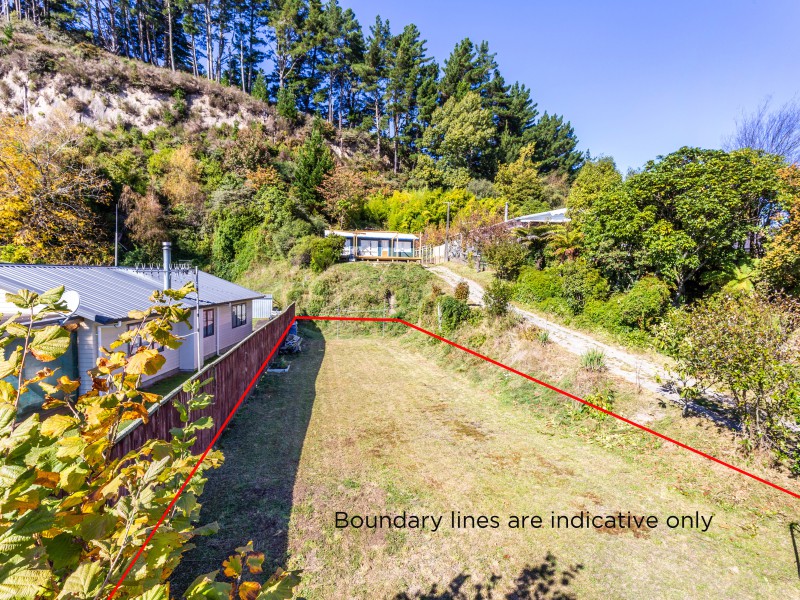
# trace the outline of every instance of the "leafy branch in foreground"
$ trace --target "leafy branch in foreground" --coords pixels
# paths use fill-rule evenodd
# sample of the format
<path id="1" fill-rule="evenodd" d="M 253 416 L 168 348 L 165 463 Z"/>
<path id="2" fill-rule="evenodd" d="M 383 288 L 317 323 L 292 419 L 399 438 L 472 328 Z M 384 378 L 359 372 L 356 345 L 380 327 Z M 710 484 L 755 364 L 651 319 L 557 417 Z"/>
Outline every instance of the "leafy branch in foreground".
<path id="1" fill-rule="evenodd" d="M 172 330 L 177 323 L 187 323 L 191 312 L 180 303 L 194 289 L 190 284 L 181 289 L 153 293 L 151 308 L 128 315 L 140 324 L 121 335 L 100 357 L 91 373 L 92 390 L 77 396 L 80 383 L 44 367 L 31 377 L 26 377 L 26 363 L 32 357 L 45 364 L 67 352 L 71 333 L 59 323 L 46 326 L 41 321 L 65 312 L 62 286 L 41 294 L 24 290 L 6 297 L 20 312 L 0 326 L 0 491 L 0 598 L 31 600 L 42 598 L 104 598 L 109 594 L 199 459 L 191 451 L 196 431 L 213 426 L 209 416 L 192 421 L 192 412 L 211 405 L 211 396 L 201 393 L 202 382 L 191 382 L 184 388 L 191 393 L 190 401 L 175 404 L 184 427 L 173 429 L 171 441 L 154 439 L 119 459 L 111 459 L 111 450 L 121 423 L 135 419 L 148 420 L 148 408 L 162 398 L 138 389 L 143 375 L 154 375 L 165 363 L 158 347 L 178 348 L 181 342 Z M 203 473 L 222 464 L 222 453 L 213 451 L 209 453 L 164 522 L 155 533 L 118 592 L 117 598 L 169 599 L 169 578 L 194 536 L 214 533 L 217 524 L 196 527 L 200 510 L 199 498 L 206 480 Z M 19 398 L 35 385 L 45 392 L 45 419 L 37 413 L 18 421 Z M 118 349 L 128 343 L 131 354 Z"/>

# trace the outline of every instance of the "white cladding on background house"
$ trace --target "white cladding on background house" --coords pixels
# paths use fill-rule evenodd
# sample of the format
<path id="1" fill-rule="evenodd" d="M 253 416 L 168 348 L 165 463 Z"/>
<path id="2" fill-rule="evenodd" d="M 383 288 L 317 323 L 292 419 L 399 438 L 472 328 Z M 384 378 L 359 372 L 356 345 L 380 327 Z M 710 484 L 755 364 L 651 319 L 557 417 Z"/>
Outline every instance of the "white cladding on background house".
<path id="1" fill-rule="evenodd" d="M 70 312 L 69 321 L 74 324 L 74 353 L 70 367 L 77 377 L 83 374 L 81 392 L 88 391 L 91 385 L 84 373 L 95 366 L 101 348 L 109 348 L 114 339 L 138 323 L 128 317 L 130 311 L 144 309 L 151 305 L 150 296 L 165 285 L 178 289 L 188 282 L 196 282 L 200 294 L 190 293 L 183 302 L 192 312 L 189 322 L 192 328 L 183 323 L 176 325 L 175 333 L 185 341 L 179 349 L 162 349 L 167 363 L 156 376 L 143 378 L 146 384 L 180 371 L 194 371 L 200 363 L 242 341 L 252 330 L 254 318 L 271 318 L 272 296 L 256 292 L 185 265 L 172 263 L 170 247 L 164 246 L 165 261 L 163 265 L 136 268 L 39 265 L 0 264 L 0 314 L 13 315 L 19 311 L 13 304 L 5 302 L 5 292 L 14 293 L 23 288 L 40 293 L 62 285 L 68 290 L 64 295 Z M 254 311 L 253 301 L 259 301 L 259 314 Z M 55 320 L 64 321 L 64 315 L 52 315 Z"/>

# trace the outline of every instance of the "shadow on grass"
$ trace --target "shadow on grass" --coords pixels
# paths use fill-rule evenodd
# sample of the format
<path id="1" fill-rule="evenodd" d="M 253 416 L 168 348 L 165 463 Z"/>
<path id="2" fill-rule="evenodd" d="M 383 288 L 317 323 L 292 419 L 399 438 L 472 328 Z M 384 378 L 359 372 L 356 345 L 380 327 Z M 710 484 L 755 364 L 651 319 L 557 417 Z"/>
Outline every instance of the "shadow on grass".
<path id="1" fill-rule="evenodd" d="M 576 596 L 568 591 L 568 587 L 583 568 L 581 564 L 571 566 L 563 570 L 559 570 L 556 557 L 550 552 L 538 566 L 526 566 L 515 579 L 513 589 L 500 596 L 495 594 L 495 590 L 502 577 L 493 574 L 486 583 L 469 583 L 470 575 L 463 573 L 457 576 L 444 588 L 434 585 L 426 592 L 418 592 L 413 595 L 405 592 L 397 594 L 392 600 L 576 600 Z"/>
<path id="2" fill-rule="evenodd" d="M 210 473 L 202 496 L 201 524 L 219 523 L 219 532 L 213 536 L 195 538 L 196 548 L 188 551 L 170 579 L 173 596 L 180 597 L 196 576 L 220 569 L 223 561 L 238 548 L 252 539 L 255 549 L 266 554 L 263 578 L 286 565 L 289 521 L 293 503 L 293 493 L 297 471 L 315 398 L 316 379 L 324 356 L 325 345 L 323 337 L 315 324 L 306 322 L 302 327 L 304 350 L 301 354 L 286 357 L 291 366 L 290 371 L 284 374 L 265 374 L 235 416 L 218 442 L 217 448 L 223 451 L 225 460 L 221 468 Z"/>

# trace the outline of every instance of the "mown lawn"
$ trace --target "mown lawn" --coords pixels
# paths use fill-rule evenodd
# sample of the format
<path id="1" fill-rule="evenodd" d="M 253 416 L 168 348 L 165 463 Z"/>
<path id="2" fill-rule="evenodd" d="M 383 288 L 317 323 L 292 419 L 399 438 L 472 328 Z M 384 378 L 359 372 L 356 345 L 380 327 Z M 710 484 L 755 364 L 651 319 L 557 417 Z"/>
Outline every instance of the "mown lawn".
<path id="1" fill-rule="evenodd" d="M 221 439 L 227 463 L 211 477 L 202 499 L 204 521 L 219 520 L 221 533 L 198 542 L 174 580 L 176 593 L 194 574 L 215 570 L 231 549 L 252 539 L 276 564 L 305 569 L 300 597 L 310 600 L 357 598 L 486 598 L 486 588 L 494 588 L 493 598 L 565 598 L 673 598 L 797 598 L 800 583 L 788 524 L 797 518 L 797 501 L 677 448 L 657 443 L 609 444 L 606 436 L 575 435 L 575 428 L 560 429 L 534 406 L 509 401 L 473 379 L 427 357 L 406 341 L 377 337 L 337 338 L 333 328 L 323 338 L 318 332 L 287 375 L 268 375 Z M 504 523 L 509 514 L 549 516 L 551 511 L 561 514 L 631 512 L 636 515 L 657 515 L 661 523 L 669 515 L 715 515 L 708 531 L 670 529 L 596 530 L 508 529 Z M 443 524 L 439 531 L 336 529 L 335 512 L 365 515 L 406 513 L 497 515 L 503 525 L 498 529 L 453 529 Z M 628 435 L 609 419 L 601 424 L 610 436 Z"/>

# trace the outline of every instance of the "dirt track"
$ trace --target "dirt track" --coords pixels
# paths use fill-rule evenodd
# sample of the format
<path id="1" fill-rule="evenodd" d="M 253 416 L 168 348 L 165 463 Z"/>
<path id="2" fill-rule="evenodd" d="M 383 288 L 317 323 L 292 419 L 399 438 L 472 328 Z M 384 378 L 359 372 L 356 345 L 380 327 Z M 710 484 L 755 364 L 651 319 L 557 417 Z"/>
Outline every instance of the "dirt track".
<path id="1" fill-rule="evenodd" d="M 606 363 L 610 372 L 644 388 L 664 396 L 673 401 L 682 403 L 676 394 L 664 389 L 662 381 L 667 381 L 667 370 L 664 364 L 659 364 L 649 359 L 599 341 L 586 334 L 555 323 L 531 312 L 512 306 L 513 310 L 525 319 L 540 328 L 549 332 L 550 340 L 573 354 L 580 355 L 593 348 L 602 350 L 606 357 Z M 465 278 L 455 273 L 446 267 L 437 265 L 427 268 L 451 286 L 455 286 L 462 279 L 468 281 L 470 288 L 470 302 L 482 306 L 484 290 L 477 282 Z"/>

